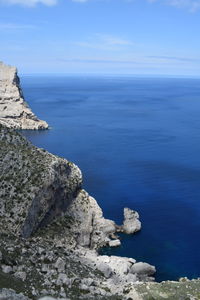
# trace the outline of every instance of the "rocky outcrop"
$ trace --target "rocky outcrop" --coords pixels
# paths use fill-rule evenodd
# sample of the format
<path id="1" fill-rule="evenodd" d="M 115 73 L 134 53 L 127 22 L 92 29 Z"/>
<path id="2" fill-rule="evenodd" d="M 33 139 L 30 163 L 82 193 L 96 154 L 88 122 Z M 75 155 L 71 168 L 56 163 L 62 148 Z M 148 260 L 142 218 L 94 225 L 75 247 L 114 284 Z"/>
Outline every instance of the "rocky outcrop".
<path id="1" fill-rule="evenodd" d="M 40 228 L 42 228 L 49 224 L 57 217 L 65 215 L 66 218 L 76 220 L 70 230 L 71 234 L 76 241 L 77 245 L 94 249 L 107 244 L 111 246 L 118 246 L 120 242 L 115 235 L 116 230 L 120 230 L 115 222 L 104 218 L 102 211 L 95 199 L 82 189 L 82 174 L 78 167 L 74 164 L 66 160 L 51 154 L 44 150 L 33 146 L 22 136 L 12 130 L 0 125 L 0 217 L 1 229 L 24 238 L 28 238 Z M 129 209 L 126 209 L 131 217 L 125 219 L 126 231 L 133 232 L 132 227 L 135 232 L 135 224 L 139 224 L 137 213 Z M 125 230 L 123 225 L 121 231 Z"/>
<path id="2" fill-rule="evenodd" d="M 124 220 L 122 228 L 123 232 L 127 234 L 131 234 L 136 232 L 140 230 L 141 228 L 141 222 L 139 220 L 139 214 L 135 211 L 132 210 L 128 208 L 124 208 Z"/>
<path id="3" fill-rule="evenodd" d="M 102 256 L 95 250 L 104 245 L 117 246 L 120 242 L 115 233 L 120 230 L 113 220 L 104 219 L 102 211 L 95 199 L 82 189 L 82 174 L 78 167 L 70 162 L 47 152 L 32 145 L 20 134 L 13 130 L 0 125 L 0 260 L 0 288 L 7 287 L 15 289 L 20 286 L 19 291 L 32 298 L 48 294 L 63 297 L 70 294 L 70 299 L 82 299 L 82 295 L 87 294 L 87 299 L 94 299 L 94 295 L 98 294 L 100 299 L 106 296 L 106 300 L 115 295 L 115 299 L 122 294 L 125 286 L 141 280 L 152 281 L 155 268 L 147 264 L 143 265 L 143 272 L 138 268 L 135 260 L 128 258 Z M 7 283 L 9 278 L 10 286 L 5 286 L 2 282 Z"/>
<path id="4" fill-rule="evenodd" d="M 0 62 L 0 123 L 10 128 L 23 129 L 48 129 L 48 124 L 44 121 L 39 120 L 33 113 L 24 99 L 20 85 L 20 81 L 17 72 L 17 68 L 6 65 Z"/>
<path id="5" fill-rule="evenodd" d="M 46 152 L 46 151 L 35 147 L 28 143 L 25 138 L 11 130 L 0 125 L 0 200 L 0 217 L 2 229 L 13 234 L 27 238 L 39 228 L 49 224 L 55 217 L 60 215 L 67 210 L 67 208 L 71 202 L 77 195 L 81 187 L 82 181 L 82 176 L 78 167 L 71 163 L 63 159 Z"/>

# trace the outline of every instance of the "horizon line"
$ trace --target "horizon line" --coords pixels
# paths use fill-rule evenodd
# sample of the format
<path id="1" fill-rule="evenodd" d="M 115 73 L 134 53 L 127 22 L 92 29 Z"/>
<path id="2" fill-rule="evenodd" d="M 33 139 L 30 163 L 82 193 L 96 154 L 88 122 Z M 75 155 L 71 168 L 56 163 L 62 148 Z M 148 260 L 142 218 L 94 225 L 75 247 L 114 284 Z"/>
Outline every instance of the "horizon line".
<path id="1" fill-rule="evenodd" d="M 196 79 L 200 79 L 200 75 L 185 75 L 175 74 L 177 75 L 169 74 L 144 74 L 124 73 L 102 73 L 94 72 L 96 73 L 88 72 L 90 73 L 80 72 L 76 72 L 71 73 L 63 72 L 47 72 L 49 73 L 43 72 L 19 72 L 19 75 L 22 76 L 37 76 L 35 75 L 44 76 L 89 76 L 97 76 L 106 77 L 110 76 L 115 77 L 125 77 L 152 78 L 152 77 L 157 78 L 188 78 L 188 79 L 192 78 Z"/>

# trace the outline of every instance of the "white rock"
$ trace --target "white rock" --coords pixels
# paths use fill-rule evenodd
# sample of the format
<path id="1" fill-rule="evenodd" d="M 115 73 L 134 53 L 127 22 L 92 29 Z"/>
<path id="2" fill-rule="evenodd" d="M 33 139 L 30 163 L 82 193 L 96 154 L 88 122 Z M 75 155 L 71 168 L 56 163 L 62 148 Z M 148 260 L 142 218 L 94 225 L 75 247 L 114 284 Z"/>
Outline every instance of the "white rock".
<path id="1" fill-rule="evenodd" d="M 91 278 L 83 278 L 81 281 L 81 283 L 87 285 L 87 286 L 91 286 L 94 282 L 95 281 Z"/>
<path id="2" fill-rule="evenodd" d="M 121 243 L 119 239 L 115 239 L 117 240 L 113 240 L 109 241 L 109 247 L 116 247 L 121 245 Z"/>
<path id="3" fill-rule="evenodd" d="M 55 268 L 59 271 L 57 272 L 61 272 L 65 270 L 65 265 L 66 265 L 65 261 L 61 258 L 59 257 L 56 262 L 55 264 Z"/>
<path id="4" fill-rule="evenodd" d="M 131 273 L 136 274 L 134 273 L 141 275 L 145 275 L 150 276 L 148 275 L 153 275 L 156 271 L 155 267 L 147 263 L 139 262 L 137 263 L 135 263 L 131 268 Z"/>
<path id="5" fill-rule="evenodd" d="M 60 273 L 57 280 L 56 284 L 59 285 L 63 285 L 63 284 L 68 286 L 69 287 L 71 286 L 72 280 L 69 278 L 68 278 L 66 274 L 62 273 Z"/>
<path id="6" fill-rule="evenodd" d="M 123 232 L 127 234 L 131 234 L 136 232 L 140 230 L 141 228 L 141 222 L 139 220 L 139 214 L 135 211 L 132 210 L 128 208 L 124 208 L 124 221 L 122 227 L 123 228 Z"/>
<path id="7" fill-rule="evenodd" d="M 107 264 L 102 262 L 103 263 L 99 263 L 98 266 L 98 270 L 102 272 L 106 278 L 109 278 L 112 274 L 112 269 Z"/>
<path id="8" fill-rule="evenodd" d="M 94 248 L 98 248 L 98 246 L 106 243 L 106 241 L 109 241 L 108 236 L 116 231 L 116 225 L 114 221 L 103 218 L 103 213 L 96 200 L 92 197 L 90 197 L 86 191 L 82 190 L 74 200 L 68 208 L 66 214 L 74 219 L 79 221 L 76 228 L 74 225 L 74 234 L 78 233 L 77 244 L 84 247 Z"/>
<path id="9" fill-rule="evenodd" d="M 26 279 L 26 275 L 27 276 L 25 272 L 18 272 L 14 273 L 14 276 L 22 280 L 23 281 L 27 280 Z"/>
<path id="10" fill-rule="evenodd" d="M 3 265 L 2 266 L 2 271 L 5 273 L 11 273 L 13 270 L 11 266 Z"/>

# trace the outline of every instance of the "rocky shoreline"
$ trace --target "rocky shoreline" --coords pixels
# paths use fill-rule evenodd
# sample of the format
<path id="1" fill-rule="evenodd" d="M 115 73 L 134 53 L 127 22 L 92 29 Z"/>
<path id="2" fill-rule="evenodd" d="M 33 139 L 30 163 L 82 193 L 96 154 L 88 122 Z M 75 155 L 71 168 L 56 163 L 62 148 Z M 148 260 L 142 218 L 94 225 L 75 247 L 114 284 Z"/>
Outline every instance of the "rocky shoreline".
<path id="1" fill-rule="evenodd" d="M 116 232 L 123 231 L 133 233 L 140 230 L 141 225 L 138 213 L 126 208 L 124 212 L 125 220 L 122 226 L 117 226 L 113 220 L 104 219 L 102 211 L 95 199 L 82 189 L 82 175 L 77 166 L 66 160 L 53 155 L 32 145 L 21 135 L 15 131 L 0 125 L 0 168 L 1 172 L 0 189 L 0 230 L 1 244 L 0 249 L 1 277 L 10 276 L 9 282 L 21 282 L 16 286 L 25 288 L 16 290 L 33 299 L 46 294 L 58 297 L 68 297 L 72 299 L 90 299 L 117 296 L 122 297 L 125 288 L 137 282 L 154 280 L 155 267 L 145 263 L 137 262 L 131 258 L 98 255 L 97 248 L 106 245 L 115 246 L 120 244 L 120 240 L 116 237 Z M 5 288 L 0 281 L 0 287 Z"/>
<path id="2" fill-rule="evenodd" d="M 48 300 L 45 296 L 50 296 L 56 299 L 75 300 L 84 299 L 129 300 L 172 299 L 189 299 L 193 300 L 200 299 L 200 281 L 183 279 L 179 282 L 172 282 L 154 283 L 155 267 L 143 262 L 137 262 L 133 258 L 99 255 L 97 250 L 103 246 L 113 247 L 120 246 L 121 242 L 118 236 L 118 232 L 133 234 L 141 229 L 141 224 L 138 213 L 128 208 L 124 208 L 124 223 L 119 226 L 113 221 L 104 218 L 103 213 L 96 200 L 85 191 L 82 186 L 82 175 L 80 169 L 73 163 L 34 146 L 14 129 L 45 129 L 49 127 L 46 122 L 38 120 L 25 103 L 20 87 L 16 69 L 1 64 L 0 69 L 0 228 L 0 299 L 17 300 L 39 299 Z"/>
<path id="3" fill-rule="evenodd" d="M 200 280 L 189 281 L 185 278 L 180 282 L 172 282 L 154 283 L 155 267 L 143 262 L 137 262 L 132 258 L 128 258 L 113 256 L 99 255 L 97 251 L 100 246 L 113 244 L 118 245 L 117 232 L 121 231 L 133 233 L 140 229 L 141 225 L 138 213 L 126 208 L 124 212 L 125 219 L 122 226 L 117 226 L 113 220 L 104 219 L 102 211 L 95 199 L 88 195 L 86 191 L 82 189 L 82 175 L 80 170 L 72 163 L 49 153 L 32 145 L 20 134 L 13 130 L 0 125 L 0 237 L 1 241 L 0 248 L 0 299 L 16 300 L 21 299 L 38 299 L 44 296 L 48 296 L 70 300 L 87 299 L 109 299 L 118 300 L 127 299 L 131 300 L 152 299 L 199 299 Z"/>
<path id="4" fill-rule="evenodd" d="M 48 129 L 48 124 L 44 121 L 39 120 L 34 114 L 29 107 L 27 103 L 24 99 L 22 91 L 20 85 L 20 80 L 17 74 L 17 68 L 6 65 L 0 62 L 0 124 L 10 128 L 21 129 L 28 129 L 33 130 Z"/>

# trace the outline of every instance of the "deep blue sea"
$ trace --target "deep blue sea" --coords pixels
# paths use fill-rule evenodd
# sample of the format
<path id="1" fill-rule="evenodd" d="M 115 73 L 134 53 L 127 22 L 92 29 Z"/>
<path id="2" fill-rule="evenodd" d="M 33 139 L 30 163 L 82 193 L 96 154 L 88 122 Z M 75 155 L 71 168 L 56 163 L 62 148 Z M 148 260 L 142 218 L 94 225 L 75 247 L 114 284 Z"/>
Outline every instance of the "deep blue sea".
<path id="1" fill-rule="evenodd" d="M 34 132 L 29 131 L 24 133 L 34 144 L 74 162 L 81 168 L 84 178 L 84 187 L 98 202 L 103 209 L 105 217 L 113 219 L 120 224 L 123 219 L 123 208 L 128 207 L 139 212 L 143 230 L 134 236 L 122 236 L 122 246 L 113 250 L 107 249 L 106 253 L 130 257 L 155 265 L 157 270 L 156 280 L 173 280 L 185 276 L 192 278 L 200 277 L 200 123 L 200 79 L 133 78 L 129 77 L 55 76 L 23 76 L 21 81 L 25 96 L 31 107 L 38 117 L 47 121 L 52 128 L 48 131 Z"/>

